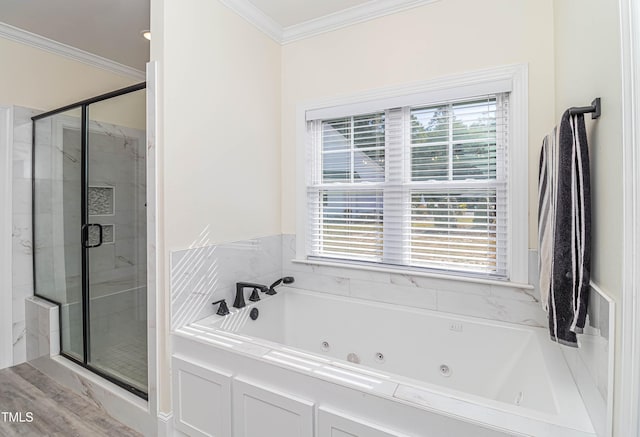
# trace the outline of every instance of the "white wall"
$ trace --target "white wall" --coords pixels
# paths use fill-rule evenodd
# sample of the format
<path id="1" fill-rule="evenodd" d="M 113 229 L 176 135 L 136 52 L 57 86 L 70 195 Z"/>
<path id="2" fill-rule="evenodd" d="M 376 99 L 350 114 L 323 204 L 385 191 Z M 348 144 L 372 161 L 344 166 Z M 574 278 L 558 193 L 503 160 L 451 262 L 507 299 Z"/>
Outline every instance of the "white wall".
<path id="1" fill-rule="evenodd" d="M 158 263 L 161 267 L 159 290 L 164 290 L 159 300 L 159 355 L 164 361 L 159 363 L 159 390 L 161 411 L 169 411 L 169 366 L 166 353 L 169 329 L 168 308 L 169 252 L 188 248 L 194 244 L 213 244 L 281 233 L 280 205 L 280 111 L 281 49 L 279 45 L 216 0 L 207 1 L 187 0 L 179 2 L 151 0 L 152 39 L 151 60 L 159 60 L 158 131 L 158 202 L 160 214 L 158 225 L 160 234 Z"/>
<path id="2" fill-rule="evenodd" d="M 45 111 L 54 109 L 140 82 L 141 80 L 116 74 L 39 49 L 0 37 L 0 59 L 6 60 L 0 69 L 0 104 L 21 106 Z M 111 100 L 111 104 L 104 103 L 93 106 L 94 111 L 91 115 L 92 119 L 144 130 L 145 122 L 145 100 L 144 93 L 134 93 Z"/>
<path id="3" fill-rule="evenodd" d="M 594 122 L 589 116 L 585 116 L 590 144 L 592 203 L 592 279 L 604 290 L 616 298 L 620 297 L 622 282 L 621 268 L 622 244 L 622 133 L 620 34 L 617 2 L 604 2 L 597 0 L 565 0 L 554 3 L 556 74 L 556 118 L 560 118 L 565 109 L 571 106 L 588 105 L 596 97 L 602 97 L 602 117 Z"/>
<path id="4" fill-rule="evenodd" d="M 146 131 L 146 90 L 140 90 L 138 91 L 126 94 L 90 105 L 89 108 L 89 117 L 91 121 L 99 121 L 104 122 L 118 126 L 128 127 L 143 131 Z"/>
<path id="5" fill-rule="evenodd" d="M 621 299 L 622 277 L 622 213 L 623 209 L 622 194 L 623 180 L 621 66 L 620 32 L 618 2 L 594 0 L 564 0 L 554 2 L 554 13 L 556 92 L 555 111 L 558 120 L 567 107 L 587 105 L 596 97 L 602 97 L 602 115 L 596 122 L 586 115 L 591 164 L 592 222 L 592 263 L 591 278 L 604 292 L 619 303 Z M 620 304 L 617 308 L 617 328 L 615 332 L 620 333 Z M 620 338 L 619 333 L 616 339 L 616 356 L 619 356 Z M 620 388 L 620 381 L 616 380 L 616 388 Z M 617 360 L 616 371 L 620 369 Z"/>
<path id="6" fill-rule="evenodd" d="M 529 247 L 535 248 L 537 244 L 536 204 L 538 155 L 542 138 L 554 124 L 554 78 L 553 37 L 551 26 L 552 4 L 551 0 L 488 0 L 480 2 L 473 0 L 446 0 L 285 45 L 283 49 L 282 110 L 282 209 L 282 225 L 284 233 L 295 233 L 295 106 L 304 101 L 348 94 L 360 91 L 433 78 L 506 64 L 527 63 L 529 67 L 529 229 Z"/>
<path id="7" fill-rule="evenodd" d="M 0 38 L 0 57 L 3 61 L 0 70 L 0 104 L 23 106 L 44 111 L 53 109 L 136 83 L 138 80 L 113 73 L 39 49 L 34 48 L 20 43 Z"/>
<path id="8" fill-rule="evenodd" d="M 164 61 L 164 158 L 165 242 L 167 251 L 186 248 L 199 238 L 200 233 L 208 228 L 211 244 L 280 233 L 280 46 L 219 2 L 189 0 L 178 2 L 165 2 Z"/>

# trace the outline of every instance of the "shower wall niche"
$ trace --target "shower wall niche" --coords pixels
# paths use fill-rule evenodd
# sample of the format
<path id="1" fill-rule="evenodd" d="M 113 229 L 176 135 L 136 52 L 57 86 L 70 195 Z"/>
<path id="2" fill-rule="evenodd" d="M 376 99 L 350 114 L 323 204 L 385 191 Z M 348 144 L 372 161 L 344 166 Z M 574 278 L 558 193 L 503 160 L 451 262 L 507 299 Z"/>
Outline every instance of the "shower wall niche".
<path id="1" fill-rule="evenodd" d="M 76 107 L 34 117 L 34 274 L 36 294 L 60 305 L 61 333 L 61 353 L 67 357 L 144 397 L 147 391 L 146 269 L 146 201 L 145 90 L 140 86 L 136 89 L 82 102 Z"/>

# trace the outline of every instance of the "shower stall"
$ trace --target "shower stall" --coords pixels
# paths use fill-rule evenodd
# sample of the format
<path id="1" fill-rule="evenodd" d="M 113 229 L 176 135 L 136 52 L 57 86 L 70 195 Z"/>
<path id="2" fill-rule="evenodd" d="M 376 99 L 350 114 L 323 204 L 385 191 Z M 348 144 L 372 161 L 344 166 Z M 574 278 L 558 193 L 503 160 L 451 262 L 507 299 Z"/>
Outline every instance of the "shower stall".
<path id="1" fill-rule="evenodd" d="M 143 398 L 147 399 L 147 252 L 145 87 L 142 83 L 33 117 L 33 253 L 35 294 L 58 305 L 60 318 L 60 349 L 62 355 Z"/>

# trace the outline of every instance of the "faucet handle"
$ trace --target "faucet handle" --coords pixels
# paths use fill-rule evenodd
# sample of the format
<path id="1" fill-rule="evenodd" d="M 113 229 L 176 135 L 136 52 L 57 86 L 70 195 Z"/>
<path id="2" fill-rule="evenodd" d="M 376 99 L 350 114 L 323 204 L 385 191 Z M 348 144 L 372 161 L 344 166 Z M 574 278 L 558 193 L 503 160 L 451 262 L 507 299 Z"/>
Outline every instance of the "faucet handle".
<path id="1" fill-rule="evenodd" d="M 229 314 L 230 313 L 226 303 L 226 299 L 222 299 L 212 303 L 213 305 L 220 304 L 220 305 L 216 313 L 217 315 L 224 316 Z"/>
<path id="2" fill-rule="evenodd" d="M 257 288 L 253 288 L 253 290 L 249 298 L 250 301 L 255 302 L 260 301 L 260 297 Z"/>

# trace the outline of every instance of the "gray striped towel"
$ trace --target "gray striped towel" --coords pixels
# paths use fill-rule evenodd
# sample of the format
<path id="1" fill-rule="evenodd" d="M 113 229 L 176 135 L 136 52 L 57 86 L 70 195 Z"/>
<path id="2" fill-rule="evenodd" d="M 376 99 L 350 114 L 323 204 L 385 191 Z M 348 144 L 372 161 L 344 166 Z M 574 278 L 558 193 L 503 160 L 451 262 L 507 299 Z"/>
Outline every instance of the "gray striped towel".
<path id="1" fill-rule="evenodd" d="M 560 126 L 544 139 L 540 157 L 538 219 L 540 289 L 543 308 L 548 311 L 550 335 L 553 340 L 565 345 L 577 347 L 576 333 L 581 333 L 586 319 L 590 273 L 590 223 L 591 219 L 589 158 L 584 115 L 570 116 L 567 110 L 563 115 Z"/>

